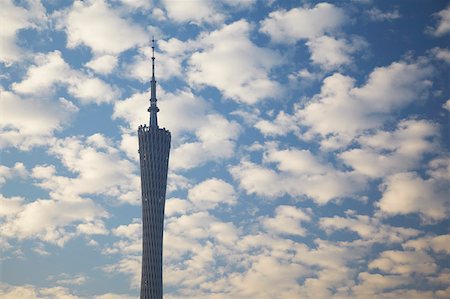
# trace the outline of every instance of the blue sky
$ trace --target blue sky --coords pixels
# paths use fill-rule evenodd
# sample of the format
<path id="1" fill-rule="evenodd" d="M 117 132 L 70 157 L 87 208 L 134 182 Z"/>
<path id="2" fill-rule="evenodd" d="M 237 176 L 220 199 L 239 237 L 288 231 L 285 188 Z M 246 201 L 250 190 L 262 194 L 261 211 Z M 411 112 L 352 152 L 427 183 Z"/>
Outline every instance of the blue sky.
<path id="1" fill-rule="evenodd" d="M 0 1 L 0 98 L 0 189 L 0 298 L 138 298 L 140 280 L 141 233 L 140 186 L 137 146 L 137 126 L 148 122 L 152 35 L 157 40 L 156 71 L 158 86 L 159 124 L 172 132 L 164 239 L 164 298 L 450 298 L 449 177 L 449 122 L 450 6 L 444 1 L 276 1 L 238 0 L 146 1 L 142 0 L 90 1 Z"/>

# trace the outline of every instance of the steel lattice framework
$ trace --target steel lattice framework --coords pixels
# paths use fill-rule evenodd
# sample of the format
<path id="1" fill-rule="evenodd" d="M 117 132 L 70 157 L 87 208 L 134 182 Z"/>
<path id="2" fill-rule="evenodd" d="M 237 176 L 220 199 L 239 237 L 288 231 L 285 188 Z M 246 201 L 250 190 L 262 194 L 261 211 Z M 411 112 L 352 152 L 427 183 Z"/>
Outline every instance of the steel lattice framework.
<path id="1" fill-rule="evenodd" d="M 142 211 L 143 243 L 142 266 L 140 299 L 158 299 L 163 297 L 163 278 L 162 274 L 164 214 L 168 167 L 170 149 L 171 135 L 169 131 L 164 128 L 158 128 L 157 114 L 158 110 L 156 103 L 156 82 L 154 72 L 154 40 L 153 42 L 152 73 L 150 107 L 147 109 L 150 113 L 150 119 L 149 126 L 145 125 L 139 126 L 138 131 L 142 195 Z"/>

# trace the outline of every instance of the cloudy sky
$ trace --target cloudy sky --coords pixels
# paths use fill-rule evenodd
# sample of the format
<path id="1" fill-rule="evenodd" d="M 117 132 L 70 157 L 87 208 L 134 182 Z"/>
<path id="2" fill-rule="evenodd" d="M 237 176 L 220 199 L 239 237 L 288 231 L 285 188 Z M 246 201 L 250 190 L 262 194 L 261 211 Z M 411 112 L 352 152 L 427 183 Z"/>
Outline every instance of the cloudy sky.
<path id="1" fill-rule="evenodd" d="M 0 0 L 0 156 L 0 298 L 138 298 L 140 281 L 141 229 L 140 186 L 136 133 L 138 125 L 148 123 L 151 38 L 157 39 L 157 65 L 159 124 L 173 132 L 166 206 L 164 245 L 164 298 L 450 298 L 449 112 L 450 6 L 444 1 L 379 1 L 363 0 L 323 2 L 310 1 L 206 0 L 23 1 Z"/>

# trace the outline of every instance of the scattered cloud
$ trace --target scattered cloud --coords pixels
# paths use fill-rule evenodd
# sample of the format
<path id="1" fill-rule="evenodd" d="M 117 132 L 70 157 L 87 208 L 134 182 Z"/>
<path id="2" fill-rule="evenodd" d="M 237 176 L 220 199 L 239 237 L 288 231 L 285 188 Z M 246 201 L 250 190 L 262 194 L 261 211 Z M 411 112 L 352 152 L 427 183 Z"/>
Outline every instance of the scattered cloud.
<path id="1" fill-rule="evenodd" d="M 200 49 L 193 53 L 189 61 L 188 78 L 190 83 L 194 85 L 206 85 L 215 87 L 222 93 L 224 97 L 246 104 L 254 104 L 264 99 L 279 97 L 282 92 L 282 87 L 278 82 L 270 78 L 270 73 L 271 69 L 280 63 L 280 56 L 275 51 L 257 46 L 249 38 L 251 29 L 251 25 L 245 20 L 241 20 L 224 26 L 220 29 L 207 34 L 201 35 L 197 41 Z"/>
<path id="2" fill-rule="evenodd" d="M 293 206 L 281 205 L 276 208 L 275 212 L 275 216 L 273 218 L 267 217 L 263 218 L 261 221 L 266 229 L 270 232 L 289 235 L 294 235 L 305 236 L 306 232 L 305 228 L 301 227 L 301 222 L 308 222 L 312 220 L 309 214 L 302 211 L 302 210 Z"/>
<path id="3" fill-rule="evenodd" d="M 445 219 L 449 211 L 450 207 L 447 194 L 448 192 L 448 179 L 445 181 L 433 178 L 423 179 L 417 174 L 412 172 L 403 172 L 394 174 L 385 178 L 381 186 L 382 196 L 380 200 L 377 204 L 381 212 L 388 216 L 402 214 L 418 213 L 424 223 L 433 223 Z"/>
<path id="4" fill-rule="evenodd" d="M 436 47 L 431 49 L 431 52 L 434 56 L 436 58 L 450 64 L 450 51 L 446 48 L 442 48 Z"/>
<path id="5" fill-rule="evenodd" d="M 70 176 L 58 175 L 53 165 L 39 165 L 33 168 L 32 175 L 36 180 L 36 185 L 49 191 L 51 197 L 57 199 L 70 198 L 79 196 L 100 194 L 111 197 L 118 201 L 123 203 L 136 204 L 140 202 L 140 194 L 139 190 L 140 182 L 135 164 L 126 159 L 120 157 L 120 152 L 112 145 L 110 141 L 100 134 L 96 134 L 85 138 L 70 137 L 60 140 L 56 140 L 54 144 L 49 148 L 49 152 L 61 161 L 62 165 L 75 175 Z"/>
<path id="6" fill-rule="evenodd" d="M 163 0 L 162 2 L 167 13 L 168 17 L 177 22 L 190 22 L 200 24 L 204 22 L 209 23 L 219 23 L 224 21 L 225 17 L 222 13 L 218 12 L 215 8 L 214 1 L 210 0 L 190 1 L 191 2 L 179 1 Z"/>
<path id="7" fill-rule="evenodd" d="M 67 35 L 67 48 L 73 48 L 83 45 L 88 47 L 96 54 L 118 54 L 129 49 L 149 42 L 149 37 L 145 30 L 121 16 L 119 11 L 112 8 L 104 1 L 75 1 L 71 7 L 65 10 L 54 13 L 53 17 L 56 21 L 58 30 L 64 30 Z"/>
<path id="8" fill-rule="evenodd" d="M 337 199 L 345 197 L 352 197 L 365 188 L 366 180 L 353 172 L 340 171 L 327 163 L 321 162 L 319 157 L 313 155 L 310 151 L 294 149 L 280 150 L 270 146 L 265 152 L 265 158 L 263 165 L 256 164 L 246 160 L 242 160 L 239 164 L 230 167 L 229 171 L 233 177 L 239 184 L 241 188 L 245 190 L 247 194 L 254 194 L 271 198 L 276 198 L 288 194 L 293 197 L 306 196 L 312 199 L 317 203 L 323 205 L 333 199 Z M 275 163 L 277 171 L 267 163 Z"/>
<path id="9" fill-rule="evenodd" d="M 45 9 L 39 1 L 25 1 L 21 4 L 25 6 L 16 6 L 14 2 L 10 0 L 2 0 L 0 3 L 2 9 L 0 13 L 0 18 L 2 22 L 0 33 L 1 44 L 0 49 L 0 62 L 4 63 L 7 67 L 13 63 L 19 62 L 24 55 L 28 50 L 20 47 L 18 44 L 18 39 L 17 35 L 21 30 L 30 29 L 39 30 L 46 26 L 48 19 Z"/>
<path id="10" fill-rule="evenodd" d="M 370 9 L 366 12 L 369 17 L 372 21 L 392 21 L 401 18 L 401 16 L 398 10 L 397 9 L 390 11 L 382 11 L 379 9 L 374 7 Z"/>
<path id="11" fill-rule="evenodd" d="M 0 103 L 1 107 L 0 112 L 0 147 L 4 148 L 9 147 L 17 147 L 23 150 L 27 150 L 34 146 L 48 144 L 54 132 L 62 129 L 68 125 L 73 117 L 79 110 L 71 101 L 61 98 L 55 101 L 44 98 L 25 96 L 23 97 L 12 92 L 4 90 L 0 90 Z"/>
<path id="12" fill-rule="evenodd" d="M 96 72 L 100 74 L 108 74 L 112 72 L 117 65 L 118 61 L 118 60 L 117 56 L 111 55 L 101 55 L 103 56 L 96 57 L 87 63 L 86 62 L 86 67 L 88 67 Z"/>
<path id="13" fill-rule="evenodd" d="M 338 68 L 343 65 L 351 64 L 353 61 L 351 54 L 360 51 L 365 48 L 367 48 L 367 43 L 362 38 L 356 37 L 349 41 L 342 38 L 336 38 L 325 35 L 311 39 L 306 43 L 311 53 L 311 60 L 314 64 L 318 64 L 325 70 L 332 70 Z"/>
<path id="14" fill-rule="evenodd" d="M 435 27 L 427 27 L 427 31 L 429 32 L 433 35 L 437 37 L 439 37 L 443 36 L 449 32 L 450 32 L 450 6 L 446 6 L 448 7 L 436 13 L 435 15 L 437 19 L 437 23 Z"/>
<path id="15" fill-rule="evenodd" d="M 117 99 L 119 95 L 119 91 L 102 80 L 93 76 L 86 74 L 81 71 L 72 69 L 64 60 L 60 51 L 54 51 L 44 54 L 38 54 L 35 58 L 36 65 L 30 66 L 24 78 L 21 82 L 16 82 L 12 84 L 12 88 L 16 93 L 32 96 L 38 95 L 49 98 L 48 94 L 53 93 L 58 86 L 66 86 L 69 93 L 83 104 L 94 103 L 98 104 L 111 102 Z"/>
<path id="16" fill-rule="evenodd" d="M 66 198 L 63 200 L 39 199 L 29 203 L 26 203 L 16 198 L 1 198 L 6 208 L 6 216 L 0 224 L 2 237 L 10 239 L 37 239 L 57 245 L 62 246 L 70 239 L 76 236 L 74 232 L 67 231 L 65 227 L 72 226 L 77 223 L 88 223 L 96 219 L 107 217 L 106 211 L 90 199 L 72 198 Z"/>
<path id="17" fill-rule="evenodd" d="M 236 203 L 236 194 L 233 186 L 226 182 L 220 179 L 213 178 L 204 181 L 194 186 L 189 190 L 188 195 L 189 200 L 200 210 L 206 209 L 210 209 L 214 208 L 219 205 L 223 204 L 227 204 L 232 205 Z"/>
<path id="18" fill-rule="evenodd" d="M 396 173 L 415 169 L 419 166 L 423 159 L 425 154 L 437 152 L 438 148 L 436 141 L 439 135 L 439 130 L 437 126 L 429 121 L 419 120 L 404 120 L 398 123 L 396 130 L 391 132 L 379 131 L 371 135 L 365 135 L 358 138 L 358 142 L 362 145 L 362 148 L 357 148 L 345 151 L 339 154 L 339 157 L 348 165 L 360 173 L 375 178 L 382 177 Z"/>
<path id="19" fill-rule="evenodd" d="M 294 43 L 301 39 L 309 39 L 321 36 L 324 34 L 333 32 L 345 23 L 345 15 L 344 10 L 329 3 L 320 3 L 311 8 L 306 7 L 300 8 L 294 8 L 288 11 L 282 10 L 271 12 L 267 18 L 261 22 L 261 27 L 260 31 L 269 35 L 273 41 L 284 43 Z"/>

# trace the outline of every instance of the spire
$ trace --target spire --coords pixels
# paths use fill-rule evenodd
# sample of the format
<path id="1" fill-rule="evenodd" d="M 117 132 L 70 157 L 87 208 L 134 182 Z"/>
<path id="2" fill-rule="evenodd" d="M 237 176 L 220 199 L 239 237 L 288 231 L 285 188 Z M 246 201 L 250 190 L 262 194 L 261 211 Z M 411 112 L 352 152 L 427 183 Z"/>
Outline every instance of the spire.
<path id="1" fill-rule="evenodd" d="M 150 127 L 158 128 L 157 113 L 159 109 L 156 104 L 157 100 L 156 95 L 156 90 L 155 69 L 155 41 L 153 37 L 152 39 L 152 74 L 151 85 L 151 89 L 150 108 L 149 106 L 148 110 L 150 113 L 150 124 L 149 122 Z"/>

